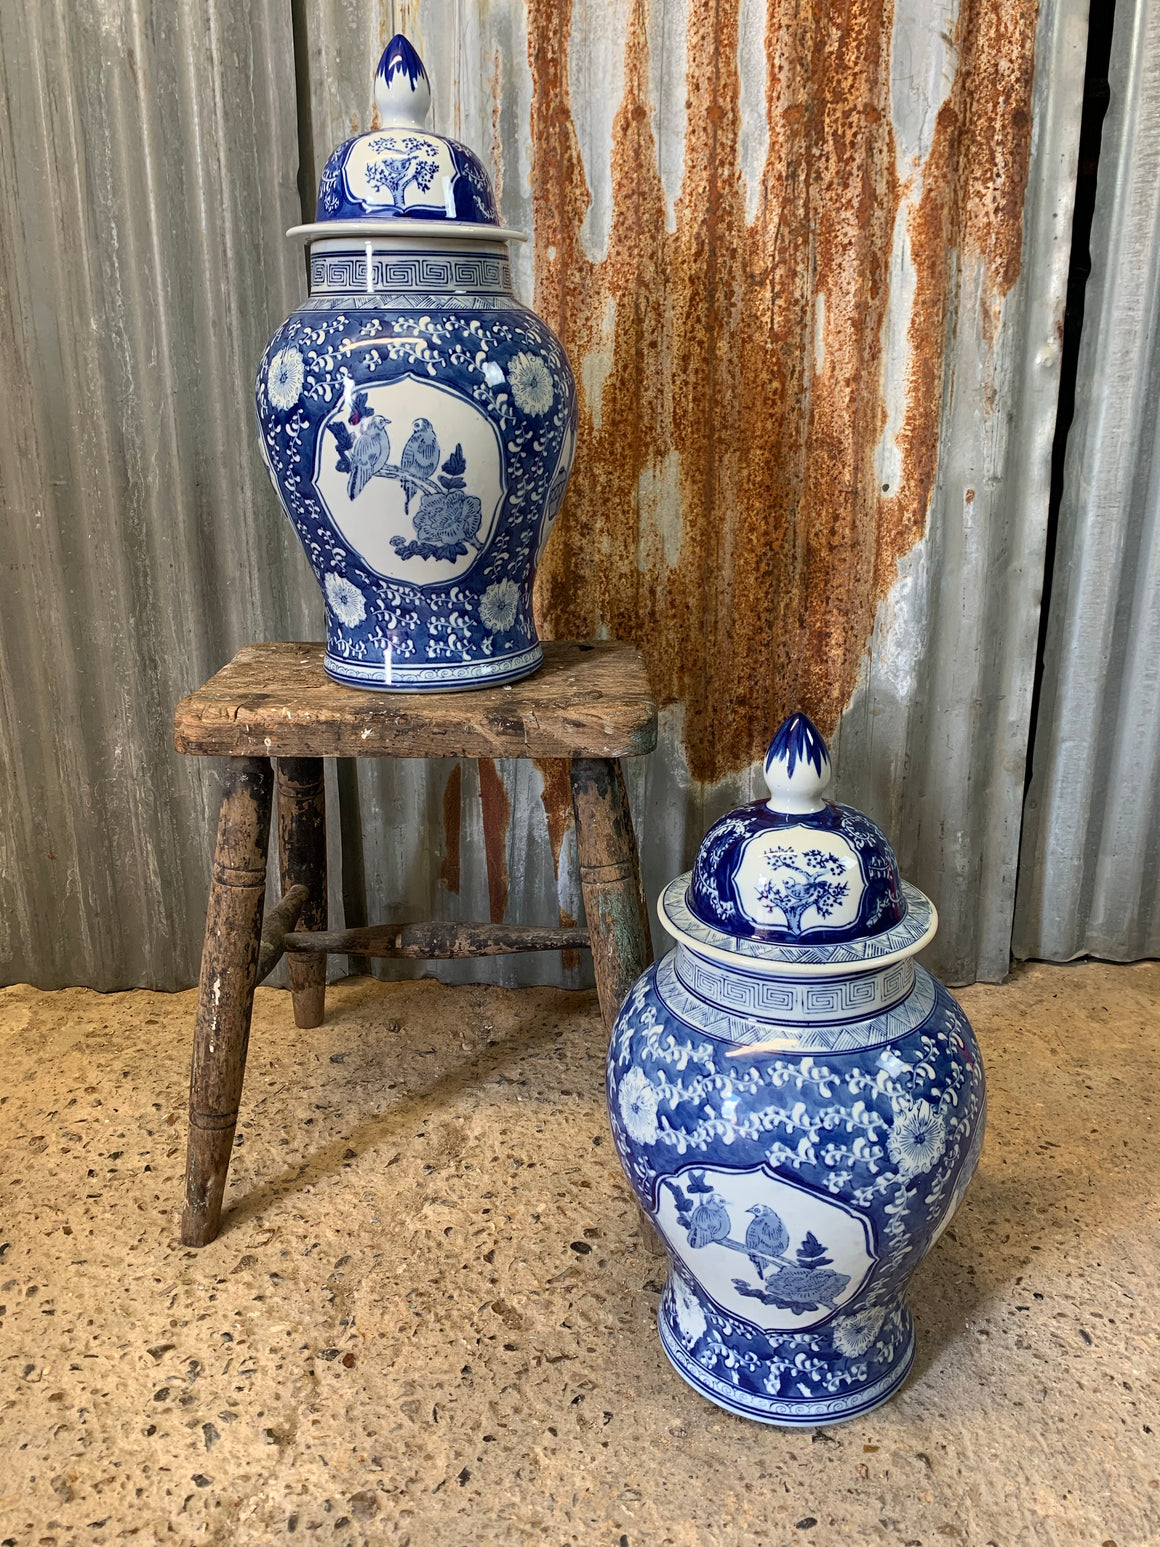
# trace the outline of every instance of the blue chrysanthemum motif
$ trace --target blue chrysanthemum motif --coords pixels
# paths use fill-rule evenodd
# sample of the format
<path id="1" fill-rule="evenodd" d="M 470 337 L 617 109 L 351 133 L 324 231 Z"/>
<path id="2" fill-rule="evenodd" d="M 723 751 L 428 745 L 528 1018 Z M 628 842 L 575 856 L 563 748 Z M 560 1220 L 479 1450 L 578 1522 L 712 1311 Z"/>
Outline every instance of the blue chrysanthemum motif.
<path id="1" fill-rule="evenodd" d="M 682 1338 L 687 1347 L 692 1348 L 708 1329 L 708 1322 L 705 1314 L 696 1298 L 680 1278 L 674 1278 L 672 1289 L 673 1313 Z"/>
<path id="2" fill-rule="evenodd" d="M 299 400 L 304 380 L 304 364 L 302 354 L 292 346 L 277 352 L 271 360 L 266 380 L 267 394 L 272 405 L 278 410 L 287 411 L 296 406 Z"/>
<path id="3" fill-rule="evenodd" d="M 887 1141 L 889 1156 L 899 1167 L 901 1173 L 907 1177 L 918 1176 L 930 1170 L 938 1161 L 945 1150 L 946 1140 L 945 1122 L 937 1107 L 925 1100 L 914 1101 L 904 1100 L 897 1104 L 894 1122 Z"/>
<path id="4" fill-rule="evenodd" d="M 656 1116 L 658 1101 L 658 1092 L 639 1068 L 630 1071 L 619 1089 L 619 1112 L 627 1132 L 633 1139 L 643 1142 L 655 1142 L 658 1132 Z"/>
<path id="5" fill-rule="evenodd" d="M 325 576 L 324 589 L 332 614 L 347 628 L 355 627 L 366 618 L 365 598 L 359 588 L 344 577 L 332 573 Z"/>
<path id="6" fill-rule="evenodd" d="M 519 588 L 511 579 L 505 579 L 489 586 L 480 599 L 480 617 L 485 626 L 494 634 L 506 633 L 512 626 L 517 616 L 519 598 Z"/>
<path id="7" fill-rule="evenodd" d="M 859 1358 L 865 1355 L 873 1346 L 885 1319 L 886 1312 L 884 1307 L 872 1307 L 854 1314 L 837 1320 L 832 1324 L 832 1336 L 834 1347 L 842 1354 L 849 1358 Z"/>
<path id="8" fill-rule="evenodd" d="M 551 408 L 554 394 L 554 388 L 551 376 L 542 360 L 535 356 L 522 352 L 516 354 L 508 364 L 508 380 L 516 403 L 525 412 L 535 416 L 542 416 Z"/>

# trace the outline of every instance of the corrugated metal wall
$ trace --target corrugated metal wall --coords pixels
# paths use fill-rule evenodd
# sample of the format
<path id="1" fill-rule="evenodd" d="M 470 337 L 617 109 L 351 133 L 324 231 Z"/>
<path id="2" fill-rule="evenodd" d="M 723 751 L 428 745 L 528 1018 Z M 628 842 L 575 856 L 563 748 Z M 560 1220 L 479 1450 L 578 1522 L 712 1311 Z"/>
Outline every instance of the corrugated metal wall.
<path id="1" fill-rule="evenodd" d="M 896 561 L 896 577 L 879 607 L 856 689 L 840 723 L 840 781 L 843 792 L 863 802 L 895 839 L 903 871 L 937 901 L 941 931 L 929 962 L 951 983 L 1000 980 L 1008 971 L 1028 732 L 1035 664 L 1086 35 L 1086 7 L 1041 5 L 1031 101 L 1034 146 L 1022 201 L 1021 250 L 1005 223 L 1003 191 L 1009 148 L 986 150 L 968 134 L 964 149 L 967 210 L 977 199 L 986 211 L 983 236 L 968 231 L 944 258 L 949 273 L 944 342 L 925 391 L 939 402 L 926 525 L 909 552 Z M 995 68 L 995 118 L 1018 120 L 1016 75 L 1009 43 L 1002 64 L 988 58 L 980 43 L 969 66 L 972 81 Z M 927 316 L 918 297 L 898 321 L 924 334 Z M 963 112 L 981 139 L 997 129 L 972 103 Z M 922 145 L 922 115 L 909 118 L 915 151 Z M 903 268 L 893 285 L 905 297 L 910 288 Z M 889 431 L 885 437 L 885 484 L 891 464 Z M 994 37 L 981 19 L 980 37 Z"/>
<path id="2" fill-rule="evenodd" d="M 1160 5 L 1154 0 L 1119 0 L 1109 72 L 1110 106 L 1104 122 L 1074 420 L 1069 436 L 1045 651 L 1044 674 L 1024 834 L 1015 942 L 1017 956 L 1066 960 L 1087 953 L 1118 960 L 1160 955 L 1160 137 Z"/>
<path id="3" fill-rule="evenodd" d="M 172 705 L 251 636 L 315 635 L 321 620 L 314 585 L 270 493 L 254 443 L 250 377 L 267 335 L 298 294 L 301 259 L 281 237 L 296 208 L 293 54 L 288 8 L 274 0 L 239 7 L 200 0 L 153 8 L 121 0 L 0 7 L 0 63 L 5 121 L 0 143 L 0 365 L 6 412 L 0 467 L 5 536 L 0 714 L 0 967 L 5 981 L 174 986 L 195 980 L 208 879 L 206 841 L 217 799 L 217 773 L 173 754 Z"/>
<path id="4" fill-rule="evenodd" d="M 3 976 L 45 983 L 184 984 L 195 975 L 214 779 L 168 751 L 171 703 L 249 637 L 318 637 L 314 587 L 261 478 L 251 423 L 250 374 L 266 335 L 303 287 L 300 257 L 280 235 L 298 214 L 296 125 L 316 166 L 337 140 L 371 123 L 371 75 L 383 42 L 400 25 L 417 40 L 435 80 L 435 125 L 475 144 L 492 160 L 505 217 L 535 236 L 517 258 L 518 286 L 564 335 L 583 388 L 578 470 L 538 590 L 546 633 L 607 633 L 641 643 L 665 703 L 661 749 L 632 779 L 649 895 L 688 861 L 707 822 L 758 787 L 756 762 L 780 714 L 801 703 L 836 737 L 840 791 L 886 823 L 908 873 L 936 898 L 945 925 L 932 962 L 956 982 L 1006 971 L 1036 629 L 1086 23 L 1083 0 L 854 0 L 841 6 L 785 0 L 514 0 L 250 6 L 244 17 L 192 0 L 145 19 L 128 0 L 103 0 L 81 15 L 61 3 L 0 18 L 9 123 L 3 142 L 3 366 L 20 411 L 0 458 L 16 578 L 4 616 Z M 558 765 L 397 764 L 344 766 L 342 855 L 331 868 L 347 922 L 433 915 L 546 920 L 578 910 L 567 788 Z M 496 964 L 501 981 L 558 974 L 551 958 Z"/>

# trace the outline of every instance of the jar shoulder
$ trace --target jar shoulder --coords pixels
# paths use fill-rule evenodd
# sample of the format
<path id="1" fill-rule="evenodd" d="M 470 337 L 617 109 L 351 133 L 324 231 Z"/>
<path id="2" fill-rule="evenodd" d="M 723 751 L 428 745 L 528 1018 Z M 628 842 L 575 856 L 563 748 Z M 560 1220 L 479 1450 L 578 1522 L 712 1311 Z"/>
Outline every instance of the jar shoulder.
<path id="1" fill-rule="evenodd" d="M 976 1164 L 985 1122 L 985 1078 L 978 1047 L 965 1015 L 947 990 L 925 974 L 932 987 L 931 1008 L 919 1024 L 900 1037 L 852 1050 L 755 1050 L 706 1035 L 670 1013 L 656 987 L 663 961 L 642 975 L 617 1018 L 609 1048 L 607 1089 L 614 1142 L 633 1183 L 654 1207 L 663 1178 L 706 1165 L 727 1172 L 773 1172 L 826 1195 L 843 1198 L 873 1216 L 875 1232 L 887 1232 L 893 1209 L 914 1204 L 921 1235 L 949 1213 Z"/>
<path id="2" fill-rule="evenodd" d="M 539 314 L 509 290 L 486 293 L 427 290 L 419 294 L 407 290 L 377 289 L 361 293 L 341 292 L 313 292 L 300 301 L 282 322 L 274 337 L 301 326 L 318 327 L 344 318 L 346 324 L 357 328 L 373 318 L 402 332 L 414 329 L 417 320 L 425 319 L 443 327 L 465 326 L 486 329 L 516 325 L 538 338 L 550 340 L 564 353 L 555 332 Z"/>
<path id="3" fill-rule="evenodd" d="M 534 411 L 542 393 L 536 393 L 537 375 L 544 368 L 574 404 L 575 380 L 565 349 L 547 322 L 515 296 L 482 297 L 426 294 L 418 302 L 414 296 L 379 292 L 362 295 L 309 295 L 289 314 L 271 336 L 263 354 L 260 373 L 283 351 L 295 350 L 320 377 L 350 374 L 356 378 L 392 369 L 481 373 L 491 387 L 500 387 L 515 374 L 513 391 L 517 407 L 529 403 Z"/>
<path id="4" fill-rule="evenodd" d="M 677 952 L 672 951 L 649 967 L 627 997 L 615 1024 L 609 1052 L 610 1064 L 632 1062 L 662 1046 L 689 1052 L 702 1047 L 720 1069 L 736 1069 L 744 1059 L 851 1059 L 863 1056 L 873 1062 L 880 1051 L 906 1043 L 932 1041 L 949 1056 L 964 1056 L 981 1067 L 976 1038 L 966 1015 L 951 992 L 921 965 L 913 966 L 913 984 L 905 998 L 874 1015 L 833 1016 L 823 1024 L 776 1024 L 710 1003 L 690 991 L 676 968 Z M 853 976 L 849 980 L 825 978 L 790 984 L 782 980 L 770 980 L 800 1004 L 811 984 L 818 986 L 821 1003 L 840 1006 L 846 983 L 857 986 L 860 980 Z"/>

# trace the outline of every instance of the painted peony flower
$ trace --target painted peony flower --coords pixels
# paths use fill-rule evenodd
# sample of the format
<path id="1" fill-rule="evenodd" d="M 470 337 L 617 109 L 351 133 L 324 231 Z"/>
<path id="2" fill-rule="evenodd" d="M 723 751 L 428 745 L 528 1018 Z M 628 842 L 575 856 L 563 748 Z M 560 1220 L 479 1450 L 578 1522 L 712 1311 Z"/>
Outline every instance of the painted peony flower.
<path id="1" fill-rule="evenodd" d="M 545 362 L 536 356 L 522 352 L 515 355 L 509 362 L 507 370 L 508 380 L 514 401 L 526 413 L 542 417 L 550 408 L 554 397 L 554 388 L 551 375 Z"/>
<path id="2" fill-rule="evenodd" d="M 481 596 L 479 608 L 482 623 L 494 634 L 505 633 L 512 625 L 516 616 L 519 599 L 519 587 L 510 579 L 504 579 L 488 587 Z"/>
<path id="3" fill-rule="evenodd" d="M 621 1084 L 618 1095 L 618 1104 L 621 1118 L 628 1135 L 638 1142 L 653 1143 L 657 1140 L 659 1132 L 656 1116 L 658 1101 L 658 1093 L 641 1070 L 635 1068 L 630 1070 Z"/>
<path id="4" fill-rule="evenodd" d="M 302 355 L 295 347 L 287 347 L 277 352 L 270 362 L 267 375 L 267 395 L 275 408 L 285 411 L 292 409 L 299 401 L 304 379 L 304 365 Z"/>
<path id="5" fill-rule="evenodd" d="M 366 615 L 365 597 L 358 587 L 346 578 L 336 574 L 331 573 L 326 575 L 324 584 L 327 601 L 331 610 L 341 623 L 348 627 L 353 627 L 363 621 Z"/>
<path id="6" fill-rule="evenodd" d="M 924 1100 L 909 1102 L 897 1109 L 894 1123 L 887 1139 L 887 1149 L 903 1178 L 909 1178 L 930 1170 L 942 1156 L 947 1141 L 944 1118 Z"/>
<path id="7" fill-rule="evenodd" d="M 855 1358 L 865 1354 L 875 1342 L 885 1317 L 885 1309 L 874 1307 L 834 1321 L 831 1325 L 831 1335 L 835 1348 L 846 1357 Z"/>

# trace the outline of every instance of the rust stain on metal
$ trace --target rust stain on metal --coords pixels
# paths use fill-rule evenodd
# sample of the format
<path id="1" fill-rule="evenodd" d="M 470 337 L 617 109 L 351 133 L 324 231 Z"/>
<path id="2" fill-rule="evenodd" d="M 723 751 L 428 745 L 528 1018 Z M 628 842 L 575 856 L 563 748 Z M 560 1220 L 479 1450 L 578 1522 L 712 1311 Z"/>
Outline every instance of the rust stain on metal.
<path id="1" fill-rule="evenodd" d="M 881 489 L 874 454 L 886 424 L 882 347 L 894 222 L 902 201 L 890 107 L 891 0 L 767 1 L 766 99 L 769 139 L 755 220 L 747 221 L 741 162 L 737 0 L 688 9 L 685 161 L 673 232 L 668 231 L 649 91 L 648 0 L 634 0 L 626 33 L 624 87 L 612 135 L 613 202 L 607 256 L 589 259 L 579 236 L 590 201 L 569 99 L 570 4 L 529 0 L 536 305 L 565 339 L 582 382 L 578 463 L 565 512 L 542 565 L 536 604 L 546 632 L 563 637 L 606 631 L 642 647 L 662 702 L 683 702 L 686 753 L 693 778 L 710 782 L 760 756 L 771 724 L 800 704 L 829 731 L 850 697 L 877 606 L 904 555 L 924 531 L 935 475 L 946 344 L 959 251 L 983 256 L 993 298 L 1003 296 L 1017 277 L 1029 148 L 1035 0 L 965 0 L 957 38 L 959 71 L 941 113 L 918 204 L 908 217 L 917 278 L 905 380 L 886 387 L 904 402 L 898 441 L 902 473 L 896 488 Z"/>
<path id="2" fill-rule="evenodd" d="M 569 762 L 565 759 L 533 759 L 543 781 L 541 799 L 545 814 L 555 874 L 558 879 L 561 849 L 567 832 L 574 822 Z"/>
<path id="3" fill-rule="evenodd" d="M 493 185 L 497 206 L 502 209 L 504 178 L 504 163 L 501 132 L 501 115 L 503 84 L 502 57 L 497 45 L 492 51 L 488 81 L 488 89 L 491 102 L 489 148 Z"/>
<path id="4" fill-rule="evenodd" d="M 1009 292 L 1020 272 L 1023 233 L 1022 216 L 1029 173 L 1032 129 L 1031 103 L 1038 10 L 1035 0 L 1013 5 L 994 0 L 977 0 L 960 19 L 960 53 L 969 63 L 969 73 L 959 72 L 964 102 L 964 140 L 960 160 L 965 187 L 963 245 L 985 257 L 993 291 L 1001 297 Z"/>
<path id="5" fill-rule="evenodd" d="M 451 770 L 443 793 L 442 806 L 444 834 L 444 855 L 440 875 L 441 884 L 451 893 L 459 894 L 461 882 L 461 803 L 462 769 L 458 761 Z"/>
<path id="6" fill-rule="evenodd" d="M 1022 238 L 1022 212 L 1030 160 L 1031 102 L 1037 6 L 1008 6 L 996 0 L 972 0 L 960 9 L 955 42 L 958 67 L 954 83 L 938 114 L 931 150 L 923 168 L 922 196 L 908 223 L 916 285 L 910 324 L 906 414 L 898 440 L 903 475 L 897 489 L 883 492 L 877 515 L 875 567 L 877 594 L 884 594 L 896 576 L 897 562 L 923 534 L 937 470 L 938 437 L 951 297 L 948 252 L 953 248 L 983 258 L 987 280 L 980 323 L 984 338 L 990 341 L 996 305 L 1018 278 Z M 974 490 L 966 491 L 965 504 L 973 502 Z"/>
<path id="7" fill-rule="evenodd" d="M 507 842 L 511 813 L 510 802 L 495 761 L 481 758 L 478 762 L 488 886 L 490 920 L 494 923 L 503 922 L 506 913 L 509 893 L 509 876 L 507 860 Z"/>
<path id="8" fill-rule="evenodd" d="M 571 791 L 570 764 L 566 759 L 534 759 L 534 763 L 543 780 L 541 799 L 545 814 L 555 876 L 558 884 L 560 871 L 560 859 L 563 843 L 568 831 L 574 824 L 574 814 Z M 560 928 L 574 928 L 577 920 L 568 910 L 560 907 L 558 911 Z M 579 965 L 579 955 L 574 949 L 562 952 L 563 967 L 567 969 Z"/>

